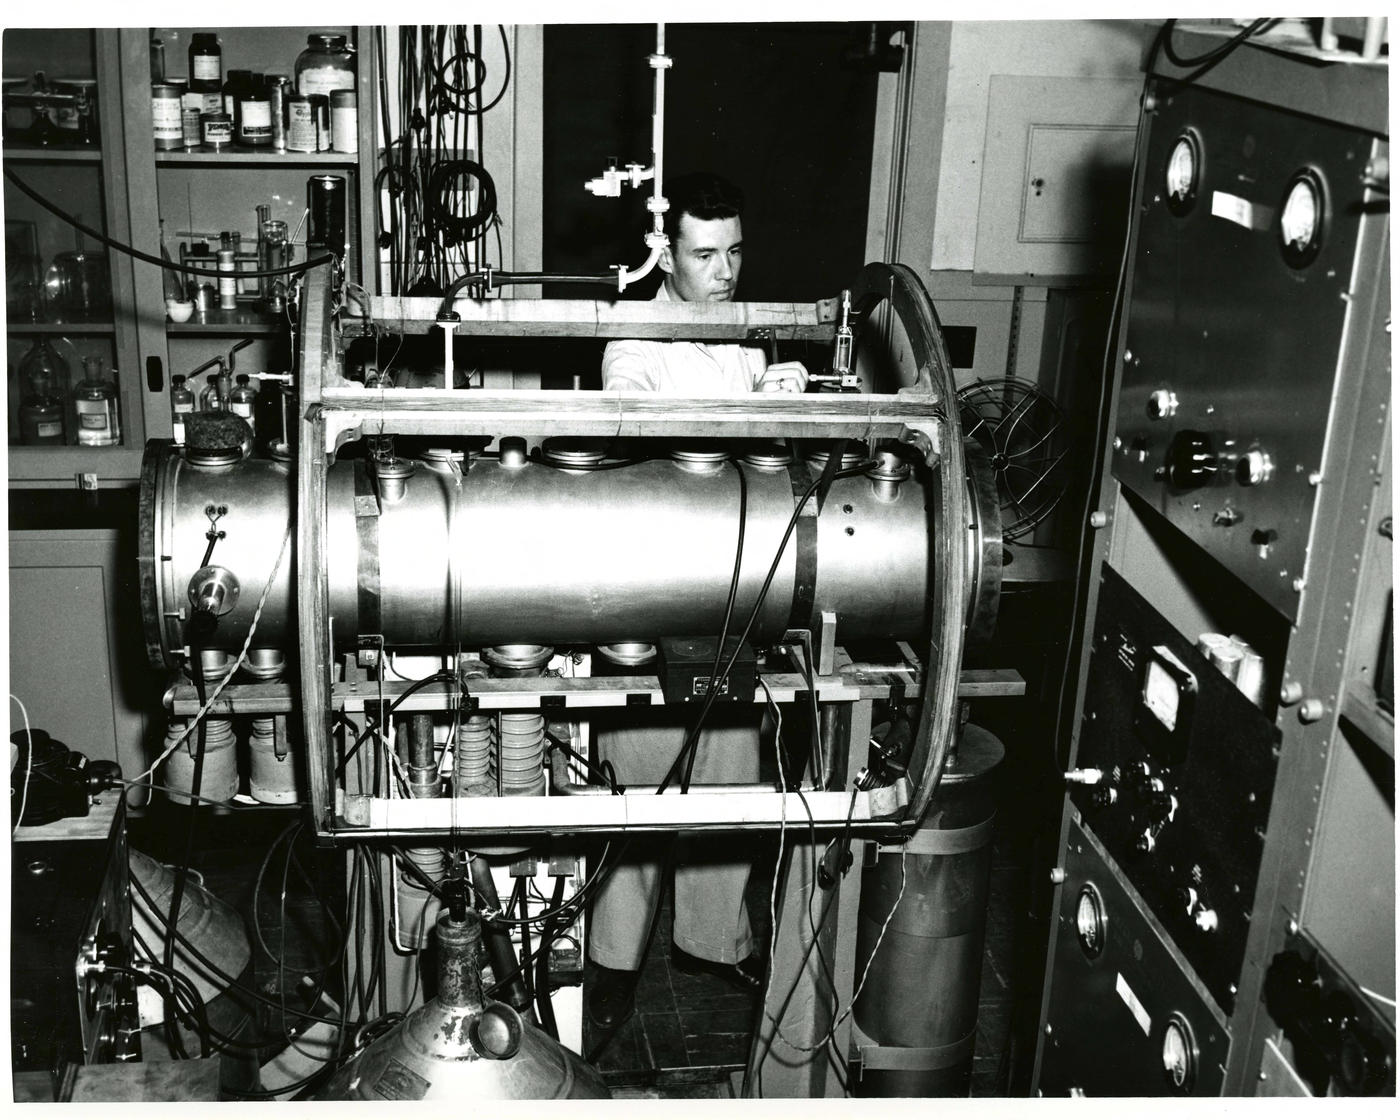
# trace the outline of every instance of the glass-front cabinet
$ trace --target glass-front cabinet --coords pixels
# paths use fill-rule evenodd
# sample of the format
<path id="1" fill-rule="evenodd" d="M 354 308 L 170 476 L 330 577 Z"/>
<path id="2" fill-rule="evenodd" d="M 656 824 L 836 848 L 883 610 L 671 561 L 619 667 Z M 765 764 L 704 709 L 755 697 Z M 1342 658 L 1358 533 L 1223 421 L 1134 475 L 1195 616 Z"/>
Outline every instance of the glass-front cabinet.
<path id="1" fill-rule="evenodd" d="M 376 256 L 372 184 L 376 156 L 373 115 L 356 104 L 375 104 L 369 29 L 348 27 L 16 29 L 3 32 L 8 474 L 11 488 L 131 485 L 138 478 L 145 439 L 172 437 L 172 379 L 183 374 L 199 408 L 206 390 L 222 394 L 213 405 L 243 412 L 251 394 L 254 424 L 276 412 L 276 389 L 254 375 L 289 370 L 295 329 L 289 283 L 247 274 L 304 261 L 324 247 L 344 259 L 351 280 L 373 275 Z M 103 237 L 203 273 L 181 275 L 104 245 Z M 229 399 L 241 372 L 253 375 L 240 401 Z M 85 234 L 44 203 L 92 231 Z"/>
<path id="2" fill-rule="evenodd" d="M 376 152 L 372 113 L 357 106 L 374 104 L 367 28 L 287 27 L 126 28 L 122 31 L 132 227 L 146 245 L 156 245 L 175 262 L 225 277 L 177 275 L 141 263 L 135 266 L 142 351 L 161 356 L 167 385 L 181 375 L 196 405 L 228 408 L 240 374 L 251 375 L 242 392 L 250 399 L 231 407 L 253 423 L 258 444 L 278 417 L 278 388 L 255 374 L 288 372 L 293 356 L 294 309 L 288 280 L 247 276 L 262 269 L 300 263 L 327 250 L 344 259 L 348 277 L 357 281 L 371 272 L 375 255 L 372 209 L 367 211 Z M 151 436 L 171 436 L 172 407 L 167 393 L 150 405 Z"/>
<path id="3" fill-rule="evenodd" d="M 5 261 L 8 473 L 12 485 L 76 485 L 88 488 L 136 477 L 147 429 L 134 314 L 135 297 L 130 259 L 110 251 L 96 234 L 127 242 L 130 234 L 123 149 L 119 42 L 117 32 L 70 29 L 7 29 L 3 36 Z M 40 200 L 66 213 L 91 232 L 83 232 L 49 211 Z"/>

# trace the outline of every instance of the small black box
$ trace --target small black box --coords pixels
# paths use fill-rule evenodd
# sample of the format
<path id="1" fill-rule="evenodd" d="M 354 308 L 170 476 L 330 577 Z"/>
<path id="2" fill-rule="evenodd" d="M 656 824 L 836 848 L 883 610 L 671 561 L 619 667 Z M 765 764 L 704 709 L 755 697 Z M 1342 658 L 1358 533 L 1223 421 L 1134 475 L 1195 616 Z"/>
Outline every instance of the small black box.
<path id="1" fill-rule="evenodd" d="M 659 641 L 661 687 L 666 703 L 702 701 L 708 691 L 714 666 L 717 641 L 715 637 L 664 638 Z M 739 652 L 732 666 L 715 690 L 715 700 L 752 701 L 756 684 L 756 658 L 753 648 L 745 641 L 741 646 L 735 636 L 726 637 L 720 664 L 721 670 L 738 647 Z"/>

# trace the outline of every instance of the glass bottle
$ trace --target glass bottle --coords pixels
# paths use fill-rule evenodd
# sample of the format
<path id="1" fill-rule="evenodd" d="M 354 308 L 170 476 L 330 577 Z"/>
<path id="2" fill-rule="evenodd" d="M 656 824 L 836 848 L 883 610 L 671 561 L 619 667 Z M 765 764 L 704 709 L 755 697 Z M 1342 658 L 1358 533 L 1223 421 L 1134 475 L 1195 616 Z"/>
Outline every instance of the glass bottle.
<path id="1" fill-rule="evenodd" d="M 70 372 L 68 365 L 49 344 L 46 336 L 40 336 L 20 364 L 20 372 L 22 388 L 19 413 L 20 441 L 27 445 L 63 445 L 66 441 L 64 398 Z"/>
<path id="2" fill-rule="evenodd" d="M 255 409 L 257 398 L 257 391 L 250 386 L 250 377 L 246 374 L 238 374 L 236 378 L 236 386 L 231 392 L 229 402 L 230 411 L 245 420 L 252 431 L 256 434 Z"/>
<path id="3" fill-rule="evenodd" d="M 222 56 L 216 33 L 199 32 L 192 35 L 188 51 L 189 67 L 187 73 L 190 90 L 220 90 L 223 81 Z"/>
<path id="4" fill-rule="evenodd" d="M 84 376 L 73 389 L 74 410 L 77 422 L 77 441 L 80 446 L 114 446 L 120 443 L 121 437 L 116 385 L 104 375 L 102 357 L 92 355 L 83 358 Z"/>
<path id="5" fill-rule="evenodd" d="M 170 395 L 173 437 L 176 445 L 183 445 L 186 439 L 185 424 L 185 417 L 195 411 L 195 400 L 193 392 L 186 385 L 187 378 L 182 373 L 172 376 Z"/>
<path id="6" fill-rule="evenodd" d="M 229 379 L 225 372 L 210 373 L 206 379 L 206 386 L 200 393 L 200 410 L 205 412 L 226 410 L 230 393 L 226 388 Z"/>
<path id="7" fill-rule="evenodd" d="M 303 95 L 328 95 L 333 89 L 355 89 L 355 72 L 354 51 L 347 46 L 347 36 L 340 34 L 311 34 L 307 40 L 308 46 L 297 58 L 295 66 L 295 80 L 297 92 Z"/>
<path id="8" fill-rule="evenodd" d="M 162 269 L 163 299 L 183 301 L 187 298 L 182 274 L 177 272 L 172 268 Z M 163 261 L 174 264 L 166 244 L 163 219 L 159 219 L 160 254 Z"/>

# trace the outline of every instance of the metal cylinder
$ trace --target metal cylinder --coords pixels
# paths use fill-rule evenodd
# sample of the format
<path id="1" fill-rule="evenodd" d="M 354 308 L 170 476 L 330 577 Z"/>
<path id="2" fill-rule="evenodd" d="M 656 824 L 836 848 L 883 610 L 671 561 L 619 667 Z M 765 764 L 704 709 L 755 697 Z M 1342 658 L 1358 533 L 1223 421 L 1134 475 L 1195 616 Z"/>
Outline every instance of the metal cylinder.
<path id="1" fill-rule="evenodd" d="M 441 908 L 440 901 L 409 868 L 404 867 L 395 883 L 399 944 L 419 949 L 425 948 L 431 943 L 431 935 Z M 441 878 L 446 868 L 446 857 L 443 849 L 421 847 L 407 849 L 407 854 L 422 872 L 435 881 Z"/>
<path id="2" fill-rule="evenodd" d="M 652 461 L 604 471 L 573 472 L 531 462 L 512 470 L 484 458 L 472 463 L 459 483 L 448 473 L 424 469 L 400 500 L 367 514 L 355 495 L 368 492 L 362 464 L 334 464 L 327 479 L 326 566 L 334 642 L 342 650 L 354 649 L 358 632 L 382 633 L 389 647 L 430 647 L 457 641 L 469 646 L 530 642 L 558 644 L 642 640 L 718 631 L 733 571 L 738 522 L 738 486 L 733 463 L 711 473 L 694 473 L 670 461 Z M 814 611 L 835 611 L 841 640 L 914 637 L 925 623 L 931 533 L 926 486 L 911 478 L 892 502 L 876 501 L 867 478 L 835 480 L 813 532 L 792 533 L 751 636 L 756 643 L 777 640 L 789 626 L 810 627 Z M 292 480 L 283 464 L 250 459 L 210 471 L 188 463 L 153 444 L 143 470 L 141 544 L 143 611 L 152 656 L 169 664 L 183 643 L 176 614 L 207 543 L 206 505 L 228 504 L 217 560 L 239 578 L 243 593 L 210 642 L 236 650 L 246 632 L 289 522 Z M 748 617 L 793 512 L 793 485 L 787 472 L 748 470 L 744 555 L 734 617 Z M 294 639 L 290 595 L 295 565 L 284 563 L 259 620 L 258 644 L 290 646 Z M 561 564 L 558 541 L 590 541 Z M 379 618 L 360 617 L 365 604 L 374 605 Z"/>
<path id="3" fill-rule="evenodd" d="M 210 1027 L 229 1038 L 250 1042 L 258 1033 L 252 1001 L 231 987 L 208 964 L 252 989 L 254 962 L 243 920 L 235 908 L 204 888 L 193 876 L 185 884 L 176 926 L 182 938 L 200 950 L 198 959 L 177 938 L 174 950 L 174 967 L 191 981 L 205 1003 Z M 165 940 L 176 872 L 135 849 L 127 849 L 131 878 L 140 884 L 144 894 L 132 889 L 132 930 L 142 941 L 158 953 Z M 258 1065 L 255 1048 L 242 1051 L 225 1050 L 221 1061 L 220 1092 L 228 1100 L 247 1090 L 258 1088 Z M 163 1001 L 153 988 L 143 985 L 137 989 L 142 1023 L 147 1030 L 146 1053 L 159 1052 L 165 1047 L 159 1025 L 165 1021 Z M 177 1032 L 187 1050 L 198 1053 L 198 1040 L 193 1030 L 177 1026 Z M 148 895 L 155 906 L 146 903 Z"/>
<path id="4" fill-rule="evenodd" d="M 971 723 L 965 726 L 922 825 L 901 848 L 878 849 L 862 875 L 856 954 L 856 977 L 865 977 L 854 1007 L 855 1023 L 871 1044 L 860 1042 L 862 1065 L 856 1093 L 871 1097 L 967 1096 L 970 1091 L 991 859 L 995 771 L 1005 753 L 998 738 Z"/>
<path id="5" fill-rule="evenodd" d="M 239 780 L 235 737 L 231 720 L 206 718 L 204 756 L 199 796 L 202 801 L 226 802 L 238 792 Z M 163 772 L 163 783 L 167 788 L 167 798 L 178 804 L 190 804 L 199 730 L 195 729 L 186 736 L 180 748 L 174 751 L 166 761 Z M 184 721 L 172 721 L 167 734 L 167 745 L 184 730 Z"/>
<path id="6" fill-rule="evenodd" d="M 307 179 L 307 204 L 310 215 L 307 239 L 308 245 L 324 247 L 338 257 L 343 257 L 348 249 L 347 224 L 346 182 L 344 177 L 332 175 L 313 175 Z"/>
<path id="7" fill-rule="evenodd" d="M 442 790 L 434 748 L 432 713 L 414 713 L 409 722 L 408 747 L 405 759 L 410 795 L 416 798 L 430 798 L 439 796 Z"/>
<path id="8" fill-rule="evenodd" d="M 271 717 L 253 719 L 249 739 L 250 772 L 249 779 L 249 793 L 255 800 L 267 804 L 291 804 L 297 800 L 297 786 L 295 761 L 288 742 L 278 740 L 276 734 L 276 720 Z"/>

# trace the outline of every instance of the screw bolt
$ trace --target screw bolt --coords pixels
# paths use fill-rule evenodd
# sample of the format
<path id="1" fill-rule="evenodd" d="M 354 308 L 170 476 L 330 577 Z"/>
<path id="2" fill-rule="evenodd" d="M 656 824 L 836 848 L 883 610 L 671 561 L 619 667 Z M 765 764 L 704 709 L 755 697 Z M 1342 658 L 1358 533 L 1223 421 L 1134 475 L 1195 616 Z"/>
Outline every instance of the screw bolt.
<path id="1" fill-rule="evenodd" d="M 1315 722 L 1321 719 L 1325 713 L 1326 709 L 1323 701 L 1314 697 L 1303 701 L 1299 708 L 1298 713 L 1300 721 L 1307 723 Z"/>

